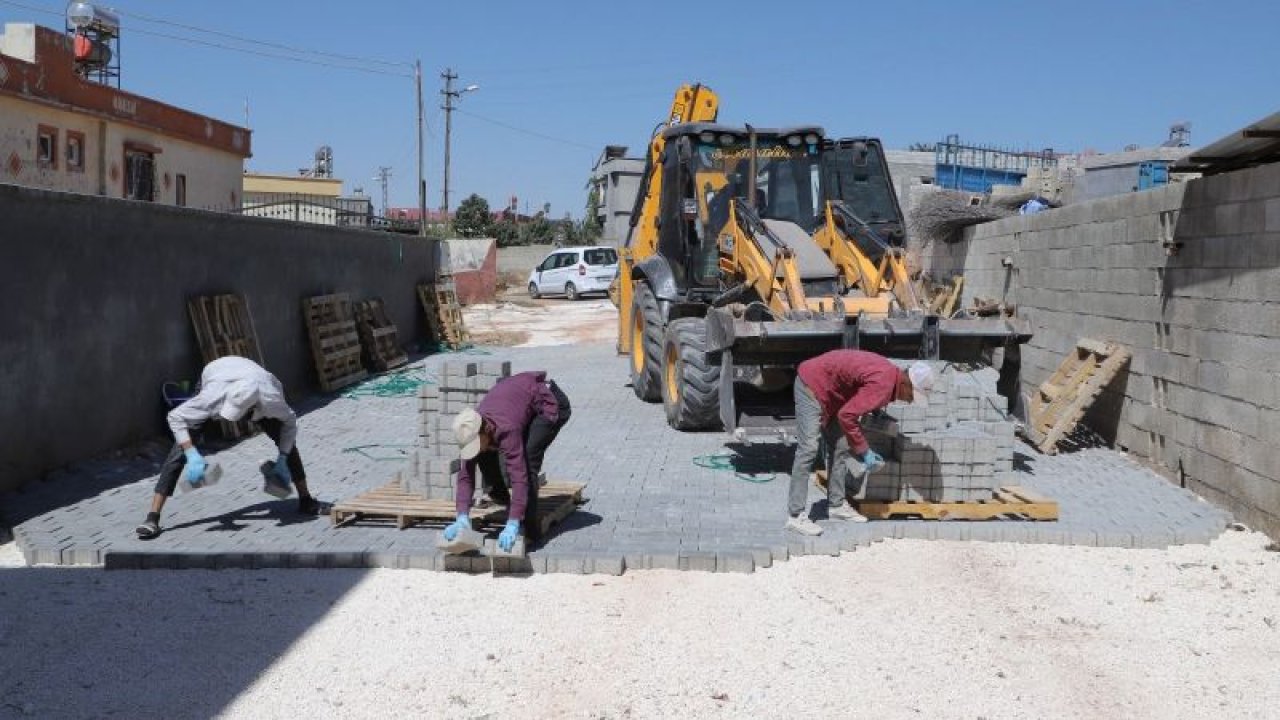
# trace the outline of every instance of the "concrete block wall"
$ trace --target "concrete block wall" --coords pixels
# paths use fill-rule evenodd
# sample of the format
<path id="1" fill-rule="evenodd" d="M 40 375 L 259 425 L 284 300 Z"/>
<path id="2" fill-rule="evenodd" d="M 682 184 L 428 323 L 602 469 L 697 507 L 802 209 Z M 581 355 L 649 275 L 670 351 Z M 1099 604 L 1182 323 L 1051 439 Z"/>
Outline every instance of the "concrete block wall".
<path id="1" fill-rule="evenodd" d="M 1119 447 L 1162 466 L 1171 477 L 1232 511 L 1242 521 L 1280 537 L 1280 454 L 1273 445 L 1280 422 L 1280 399 L 1276 371 L 1280 356 L 1280 163 L 1008 219 L 968 229 L 958 244 L 934 244 L 924 252 L 925 267 L 936 274 L 964 273 L 966 305 L 977 295 L 1016 304 L 1020 315 L 1029 319 L 1036 335 L 1021 351 L 1023 391 L 1029 392 L 1047 378 L 1080 336 L 1115 341 L 1130 349 L 1134 359 L 1085 420 Z M 1177 245 L 1177 254 L 1167 254 L 1165 245 Z"/>
<path id="2" fill-rule="evenodd" d="M 487 392 L 500 380 L 511 375 L 510 361 L 488 361 L 484 362 L 447 362 L 440 366 L 437 385 L 424 384 L 419 393 L 419 442 L 411 456 L 409 467 L 400 472 L 401 486 L 405 491 L 429 500 L 453 500 L 460 466 L 458 447 L 453 430 L 453 423 L 463 409 L 474 409 Z"/>
<path id="3" fill-rule="evenodd" d="M 0 184 L 0 302 L 6 310 L 0 345 L 0 492 L 15 488 L 55 468 L 166 433 L 160 387 L 166 380 L 197 379 L 203 364 L 185 304 L 191 296 L 236 292 L 247 299 L 267 369 L 279 377 L 292 399 L 315 392 L 317 381 L 301 307 L 302 297 L 346 291 L 355 299 L 381 297 L 403 344 L 411 346 L 428 339 L 415 288 L 435 276 L 433 243 L 417 237 L 241 216 Z"/>

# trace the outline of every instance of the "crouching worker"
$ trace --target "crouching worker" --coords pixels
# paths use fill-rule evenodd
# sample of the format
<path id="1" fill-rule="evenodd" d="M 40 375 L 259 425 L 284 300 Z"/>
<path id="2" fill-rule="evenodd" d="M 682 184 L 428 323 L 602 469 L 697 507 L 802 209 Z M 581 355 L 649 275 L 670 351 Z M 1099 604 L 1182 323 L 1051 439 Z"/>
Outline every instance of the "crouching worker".
<path id="1" fill-rule="evenodd" d="M 820 535 L 823 529 L 808 516 L 807 498 L 810 474 L 815 468 L 821 438 L 825 437 L 829 446 L 828 479 L 828 516 L 834 519 L 865 522 L 865 518 L 846 502 L 846 460 L 852 455 L 868 473 L 884 467 L 884 459 L 869 447 L 858 421 L 861 416 L 883 408 L 893 401 L 927 403 L 926 392 L 932 387 L 934 379 L 932 367 L 920 361 L 904 371 L 877 353 L 854 350 L 833 350 L 803 362 L 798 367 L 794 389 L 797 444 L 790 485 L 787 529 L 806 535 Z"/>
<path id="2" fill-rule="evenodd" d="M 181 481 L 197 489 L 208 484 L 208 464 L 193 443 L 190 432 L 209 420 L 216 418 L 235 423 L 249 416 L 277 445 L 279 455 L 273 464 L 269 462 L 263 465 L 264 492 L 283 499 L 292 493 L 291 485 L 297 488 L 299 513 L 318 514 L 327 509 L 312 497 L 307 487 L 305 471 L 296 446 L 297 423 L 295 414 L 286 403 L 281 382 L 270 373 L 252 361 L 239 356 L 227 356 L 210 362 L 202 372 L 200 392 L 170 411 L 167 420 L 176 443 L 161 467 L 149 513 L 145 521 L 135 529 L 141 539 L 152 539 L 160 534 L 160 513 L 167 499 Z"/>
<path id="3" fill-rule="evenodd" d="M 477 470 L 482 475 L 491 497 L 499 502 L 508 501 L 508 520 L 498 539 L 498 546 L 509 553 L 522 531 L 529 545 L 539 542 L 538 498 L 539 478 L 545 453 L 571 415 L 569 399 L 554 382 L 547 380 L 545 372 L 524 372 L 501 380 L 486 394 L 475 410 L 465 409 L 455 419 L 453 426 L 462 461 L 455 492 L 456 520 L 443 531 L 444 540 L 453 541 L 462 528 L 470 529 L 470 514 Z"/>

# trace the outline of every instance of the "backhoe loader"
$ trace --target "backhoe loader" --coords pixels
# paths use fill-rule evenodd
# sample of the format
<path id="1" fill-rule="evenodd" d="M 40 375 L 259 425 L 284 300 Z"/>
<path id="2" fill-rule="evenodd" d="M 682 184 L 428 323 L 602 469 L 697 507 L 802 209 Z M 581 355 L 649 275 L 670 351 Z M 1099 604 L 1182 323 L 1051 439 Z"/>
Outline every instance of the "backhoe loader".
<path id="1" fill-rule="evenodd" d="M 878 141 L 864 138 L 830 142 L 816 125 L 773 129 L 717 125 L 718 97 L 704 85 L 684 85 L 677 91 L 670 114 L 654 133 L 618 272 L 619 353 L 628 354 L 633 391 L 644 401 L 663 401 L 669 424 L 684 431 L 722 427 L 740 439 L 786 427 L 794 411 L 791 391 L 797 363 L 831 349 L 862 347 L 890 356 L 976 361 L 986 349 L 1029 340 L 1025 324 L 1014 318 L 948 319 L 925 313 L 913 294 L 904 264 L 902 218 Z"/>

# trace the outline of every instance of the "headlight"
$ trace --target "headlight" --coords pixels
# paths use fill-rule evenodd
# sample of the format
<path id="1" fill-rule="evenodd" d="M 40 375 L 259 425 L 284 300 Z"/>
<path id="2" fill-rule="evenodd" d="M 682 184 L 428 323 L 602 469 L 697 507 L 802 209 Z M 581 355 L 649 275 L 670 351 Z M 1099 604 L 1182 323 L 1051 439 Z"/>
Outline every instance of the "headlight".
<path id="1" fill-rule="evenodd" d="M 728 146 L 733 144 L 736 142 L 736 138 L 732 135 L 728 134 L 723 134 L 719 136 L 719 143 L 723 146 Z"/>
<path id="2" fill-rule="evenodd" d="M 814 133 L 810 133 L 805 136 L 804 141 L 808 144 L 812 145 L 817 144 L 820 140 L 819 134 Z"/>
<path id="3" fill-rule="evenodd" d="M 787 144 L 792 147 L 798 147 L 803 141 L 802 137 L 798 135 L 794 135 L 792 136 L 788 136 L 786 139 Z"/>
<path id="4" fill-rule="evenodd" d="M 715 133 L 709 132 L 703 132 L 699 134 L 699 140 L 703 143 L 709 144 L 714 142 L 715 138 Z"/>

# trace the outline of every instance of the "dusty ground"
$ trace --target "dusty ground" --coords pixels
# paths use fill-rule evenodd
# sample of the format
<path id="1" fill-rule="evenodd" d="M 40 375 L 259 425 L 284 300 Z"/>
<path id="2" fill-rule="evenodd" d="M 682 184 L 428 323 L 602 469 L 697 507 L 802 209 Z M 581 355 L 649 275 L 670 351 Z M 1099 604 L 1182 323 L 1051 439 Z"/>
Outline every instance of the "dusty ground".
<path id="1" fill-rule="evenodd" d="M 554 298 L 532 300 L 522 290 L 506 292 L 500 296 L 497 303 L 472 305 L 463 308 L 464 321 L 473 340 L 476 344 L 512 347 L 529 347 L 612 341 L 616 337 L 617 311 L 607 298 L 593 296 L 577 301 Z"/>
<path id="2" fill-rule="evenodd" d="M 802 558 L 748 576 L 646 571 L 615 577 L 555 575 L 503 579 L 412 571 L 126 571 L 0 568 L 0 717 L 509 717 L 644 718 L 650 717 L 1109 718 L 1273 717 L 1280 700 L 1280 554 L 1263 550 L 1264 536 L 1230 531 L 1212 545 L 1158 551 L 892 540 L 837 558 Z M 0 562 L 16 560 L 11 545 L 0 548 Z"/>

